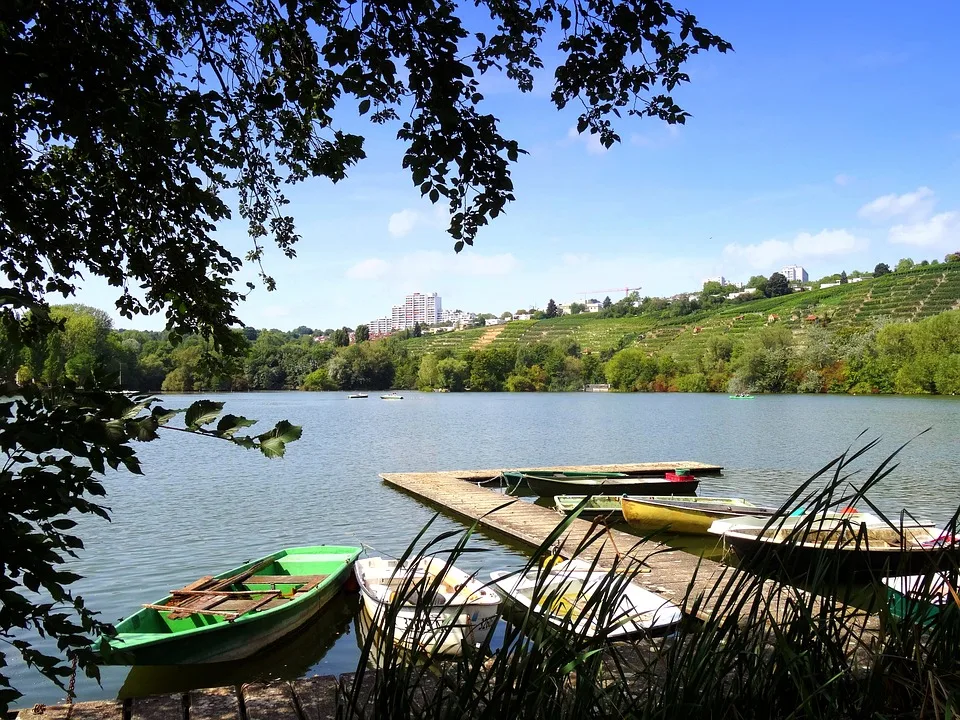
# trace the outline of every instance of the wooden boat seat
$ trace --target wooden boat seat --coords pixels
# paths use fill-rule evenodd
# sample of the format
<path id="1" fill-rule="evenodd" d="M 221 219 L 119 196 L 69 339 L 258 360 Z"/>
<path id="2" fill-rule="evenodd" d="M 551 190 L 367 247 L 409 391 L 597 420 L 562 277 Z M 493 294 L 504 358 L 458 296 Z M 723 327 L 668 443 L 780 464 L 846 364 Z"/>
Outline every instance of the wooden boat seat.
<path id="1" fill-rule="evenodd" d="M 306 592 L 314 588 L 329 577 L 328 575 L 304 575 L 300 576 L 290 575 L 257 575 L 249 578 L 243 583 L 246 585 L 260 585 L 265 584 L 274 587 L 277 585 L 300 585 L 294 592 Z"/>

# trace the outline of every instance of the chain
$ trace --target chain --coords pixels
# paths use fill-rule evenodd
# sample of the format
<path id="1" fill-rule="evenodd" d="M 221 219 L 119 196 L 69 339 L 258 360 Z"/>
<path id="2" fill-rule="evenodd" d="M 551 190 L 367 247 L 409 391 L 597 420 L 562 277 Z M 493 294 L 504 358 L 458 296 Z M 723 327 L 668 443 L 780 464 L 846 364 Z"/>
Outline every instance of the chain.
<path id="1" fill-rule="evenodd" d="M 67 701 L 68 709 L 67 718 L 69 719 L 72 713 L 75 692 L 75 688 L 77 669 L 77 658 L 75 655 L 72 660 L 72 671 L 68 685 L 68 693 L 66 703 Z"/>

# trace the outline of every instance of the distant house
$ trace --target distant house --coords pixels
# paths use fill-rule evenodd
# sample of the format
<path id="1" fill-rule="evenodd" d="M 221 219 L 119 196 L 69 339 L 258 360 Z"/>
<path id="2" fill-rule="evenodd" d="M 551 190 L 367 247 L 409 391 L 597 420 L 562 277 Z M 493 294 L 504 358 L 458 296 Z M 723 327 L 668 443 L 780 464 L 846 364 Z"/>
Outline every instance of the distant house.
<path id="1" fill-rule="evenodd" d="M 820 289 L 824 289 L 832 287 L 838 286 L 842 283 L 838 282 L 827 283 L 823 283 L 820 285 Z"/>
<path id="2" fill-rule="evenodd" d="M 850 283 L 857 283 L 862 281 L 865 279 L 862 277 L 852 277 L 848 279 L 849 284 Z"/>
<path id="3" fill-rule="evenodd" d="M 528 313 L 519 313 L 514 315 L 514 320 L 530 320 L 532 316 Z"/>
<path id="4" fill-rule="evenodd" d="M 499 318 L 486 318 L 484 321 L 485 326 L 493 326 L 501 324 L 505 322 Z"/>

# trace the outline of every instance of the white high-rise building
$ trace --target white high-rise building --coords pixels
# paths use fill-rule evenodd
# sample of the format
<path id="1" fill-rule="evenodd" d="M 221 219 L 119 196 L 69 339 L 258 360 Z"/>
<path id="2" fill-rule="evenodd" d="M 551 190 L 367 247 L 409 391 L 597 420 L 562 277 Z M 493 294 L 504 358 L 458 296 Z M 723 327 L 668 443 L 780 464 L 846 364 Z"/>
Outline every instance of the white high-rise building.
<path id="1" fill-rule="evenodd" d="M 790 265 L 781 269 L 781 274 L 785 276 L 788 281 L 793 282 L 807 282 L 809 278 L 807 271 L 802 266 L 796 265 Z"/>
<path id="2" fill-rule="evenodd" d="M 441 297 L 435 292 L 425 294 L 416 292 L 406 296 L 402 305 L 396 305 L 392 307 L 390 317 L 370 321 L 371 334 L 381 334 L 394 330 L 401 330 L 414 327 L 417 323 L 424 325 L 434 325 L 441 321 L 442 311 Z M 385 323 L 389 323 L 389 329 L 374 333 L 374 327 L 381 328 Z"/>
<path id="3" fill-rule="evenodd" d="M 374 319 L 368 323 L 369 331 L 371 336 L 375 336 L 387 334 L 393 330 L 392 323 L 392 318 L 388 317 Z"/>
<path id="4" fill-rule="evenodd" d="M 416 292 L 406 296 L 403 308 L 406 323 L 405 327 L 412 327 L 416 323 L 431 325 L 438 323 L 442 312 L 441 305 L 441 298 L 436 292 L 425 294 Z"/>

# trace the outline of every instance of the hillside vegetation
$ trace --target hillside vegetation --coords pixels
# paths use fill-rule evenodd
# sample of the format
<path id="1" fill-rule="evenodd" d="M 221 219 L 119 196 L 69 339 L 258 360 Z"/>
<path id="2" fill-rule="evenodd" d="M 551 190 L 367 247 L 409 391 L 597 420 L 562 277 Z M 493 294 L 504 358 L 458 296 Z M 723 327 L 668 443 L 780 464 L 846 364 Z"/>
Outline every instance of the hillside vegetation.
<path id="1" fill-rule="evenodd" d="M 13 353 L 0 336 L 0 374 L 6 381 L 51 386 L 105 384 L 126 389 L 179 392 L 214 390 L 336 390 L 405 388 L 486 391 L 576 391 L 590 384 L 607 384 L 618 391 L 909 393 L 960 394 L 960 308 L 960 263 L 949 263 L 820 290 L 745 302 L 715 304 L 712 310 L 701 310 L 692 302 L 629 297 L 604 310 L 607 317 L 583 314 L 538 321 L 525 321 L 417 337 L 409 330 L 371 342 L 360 332 L 352 345 L 346 327 L 331 333 L 331 341 L 318 341 L 314 332 L 305 326 L 292 331 L 239 329 L 234 332 L 242 354 L 220 363 L 212 363 L 210 342 L 194 334 L 177 341 L 166 333 L 113 329 L 106 312 L 82 306 L 55 306 L 50 313 L 59 326 L 29 348 Z"/>
<path id="2" fill-rule="evenodd" d="M 727 304 L 681 317 L 654 314 L 605 319 L 591 313 L 543 320 L 515 321 L 505 325 L 429 335 L 406 341 L 405 346 L 412 354 L 439 353 L 460 356 L 469 351 L 489 347 L 533 344 L 543 342 L 577 343 L 582 353 L 596 353 L 633 347 L 657 354 L 666 353 L 678 361 L 691 362 L 707 351 L 712 338 L 722 336 L 739 343 L 757 335 L 761 329 L 777 324 L 789 329 L 796 343 L 803 347 L 810 328 L 825 328 L 842 336 L 864 332 L 886 322 L 912 322 L 960 307 L 960 262 L 894 273 L 821 290 L 795 293 L 781 297 Z M 491 330 L 498 330 L 490 342 L 483 342 Z"/>

